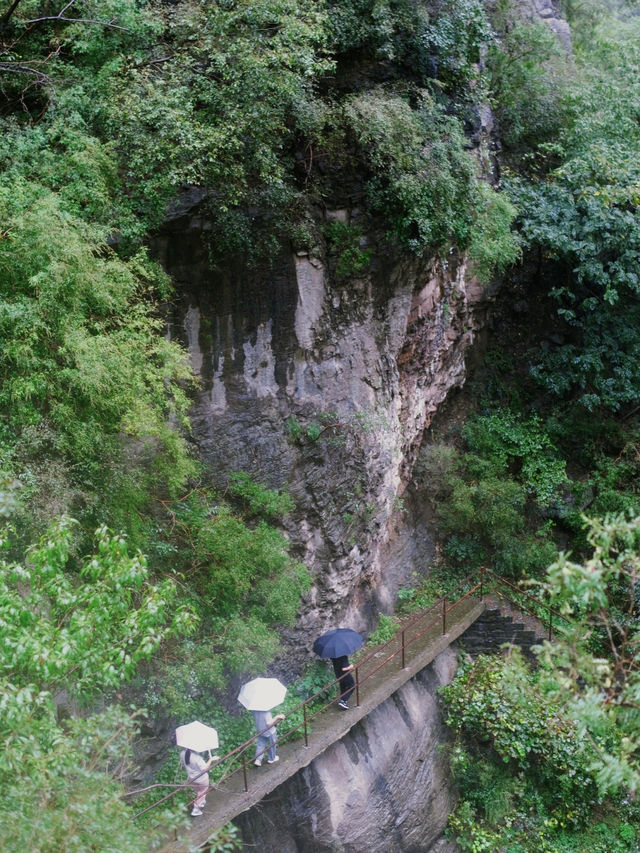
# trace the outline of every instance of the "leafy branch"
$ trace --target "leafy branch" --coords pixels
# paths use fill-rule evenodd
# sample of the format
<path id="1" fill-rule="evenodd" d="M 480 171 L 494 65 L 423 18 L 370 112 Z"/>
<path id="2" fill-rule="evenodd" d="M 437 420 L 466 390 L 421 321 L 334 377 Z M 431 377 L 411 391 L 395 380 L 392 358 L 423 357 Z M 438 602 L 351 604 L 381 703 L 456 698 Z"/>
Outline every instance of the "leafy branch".
<path id="1" fill-rule="evenodd" d="M 113 20 L 109 21 L 85 18 L 72 18 L 64 16 L 63 13 L 71 4 L 70 2 L 58 15 L 52 16 L 46 16 L 27 20 L 25 24 L 35 24 L 48 21 L 61 21 L 69 23 L 78 23 L 93 24 L 120 30 L 129 31 L 129 28 L 114 23 Z"/>

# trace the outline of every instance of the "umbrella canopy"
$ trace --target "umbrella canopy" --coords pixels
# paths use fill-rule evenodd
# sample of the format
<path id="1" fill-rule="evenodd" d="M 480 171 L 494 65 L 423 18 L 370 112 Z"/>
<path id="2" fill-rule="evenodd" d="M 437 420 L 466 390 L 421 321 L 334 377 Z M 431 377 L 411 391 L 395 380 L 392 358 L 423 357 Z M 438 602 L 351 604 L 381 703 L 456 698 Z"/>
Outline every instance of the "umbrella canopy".
<path id="1" fill-rule="evenodd" d="M 178 727 L 175 731 L 176 737 L 176 745 L 196 752 L 200 752 L 217 748 L 219 744 L 217 730 L 198 721 L 192 723 Z"/>
<path id="2" fill-rule="evenodd" d="M 338 628 L 327 631 L 316 640 L 313 645 L 313 651 L 319 656 L 325 658 L 336 658 L 351 654 L 362 646 L 363 642 L 362 636 L 354 630 L 347 628 Z"/>
<path id="3" fill-rule="evenodd" d="M 258 677 L 249 682 L 242 687 L 238 696 L 238 700 L 243 706 L 249 710 L 262 711 L 267 711 L 280 704 L 284 700 L 287 689 L 277 678 L 270 678 Z"/>

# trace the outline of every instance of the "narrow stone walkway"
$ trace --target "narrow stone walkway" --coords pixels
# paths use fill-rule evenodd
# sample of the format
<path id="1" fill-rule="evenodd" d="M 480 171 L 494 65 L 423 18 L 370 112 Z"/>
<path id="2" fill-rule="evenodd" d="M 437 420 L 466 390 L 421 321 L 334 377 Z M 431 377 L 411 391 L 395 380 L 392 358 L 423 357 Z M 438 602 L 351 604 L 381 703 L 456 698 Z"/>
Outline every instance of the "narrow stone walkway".
<path id="1" fill-rule="evenodd" d="M 360 704 L 356 706 L 354 692 L 349 711 L 341 711 L 334 703 L 309 722 L 309 746 L 305 747 L 301 730 L 295 740 L 286 741 L 282 730 L 278 747 L 279 763 L 258 768 L 251 765 L 247 768 L 249 790 L 245 793 L 242 770 L 209 791 L 203 815 L 193 819 L 190 830 L 177 839 L 169 840 L 161 849 L 161 853 L 187 853 L 204 846 L 213 831 L 264 799 L 286 780 L 305 767 L 332 744 L 342 738 L 354 725 L 432 661 L 451 643 L 459 637 L 485 611 L 485 603 L 470 597 L 453 605 L 446 615 L 446 633 L 442 633 L 442 617 L 438 612 L 421 624 L 412 625 L 412 618 L 405 620 L 405 664 L 403 669 L 401 654 L 401 632 L 397 633 L 392 643 L 378 651 L 367 649 L 359 657 L 367 662 L 359 664 Z M 380 666 L 395 651 L 396 657 Z"/>

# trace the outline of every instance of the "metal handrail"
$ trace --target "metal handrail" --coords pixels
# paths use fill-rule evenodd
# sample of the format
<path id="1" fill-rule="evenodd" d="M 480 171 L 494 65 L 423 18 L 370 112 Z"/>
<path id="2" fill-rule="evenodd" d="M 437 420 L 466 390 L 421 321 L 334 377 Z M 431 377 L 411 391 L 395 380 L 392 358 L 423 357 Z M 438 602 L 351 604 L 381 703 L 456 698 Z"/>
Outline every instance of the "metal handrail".
<path id="1" fill-rule="evenodd" d="M 356 707 L 360 705 L 360 686 L 400 654 L 401 660 L 401 669 L 405 669 L 407 649 L 441 620 L 441 636 L 447 633 L 446 615 L 479 589 L 481 601 L 486 593 L 486 575 L 490 576 L 497 582 L 505 585 L 549 612 L 549 640 L 552 635 L 552 621 L 553 615 L 566 621 L 566 617 L 522 590 L 486 567 L 480 567 L 457 584 L 447 595 L 440 598 L 431 606 L 400 626 L 391 638 L 356 663 L 354 668 L 356 701 Z M 321 695 L 340 683 L 342 676 L 327 684 L 318 691 L 300 702 L 287 712 L 285 720 L 302 708 L 304 719 L 279 736 L 281 741 L 302 729 L 306 749 L 309 745 L 309 723 L 335 703 L 336 699 L 332 698 L 320 707 L 310 710 L 312 705 Z M 263 732 L 259 732 L 232 750 L 220 759 L 217 766 L 225 762 L 229 764 L 240 758 L 243 763 L 225 773 L 208 790 L 214 789 L 238 773 L 243 772 L 244 791 L 248 793 L 247 764 L 247 752 Z M 189 787 L 192 782 L 186 782 L 131 817 L 134 820 L 172 798 L 180 791 Z M 400 645 L 365 675 L 361 675 L 364 666 L 399 639 Z M 417 633 L 407 641 L 407 634 L 414 627 L 436 611 L 435 616 Z M 447 601 L 460 589 L 474 580 L 479 574 L 479 580 L 448 606 Z M 513 603 L 521 609 L 527 609 L 517 602 Z M 130 796 L 140 792 L 132 791 L 124 796 Z M 260 755 L 268 751 L 267 746 Z"/>

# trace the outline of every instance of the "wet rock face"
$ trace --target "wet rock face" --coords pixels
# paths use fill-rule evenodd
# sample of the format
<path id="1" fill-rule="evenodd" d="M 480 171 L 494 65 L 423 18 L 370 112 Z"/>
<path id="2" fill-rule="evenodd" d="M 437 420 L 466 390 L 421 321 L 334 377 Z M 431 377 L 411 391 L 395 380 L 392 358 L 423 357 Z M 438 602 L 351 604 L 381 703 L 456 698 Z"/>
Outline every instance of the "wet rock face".
<path id="1" fill-rule="evenodd" d="M 411 498 L 404 494 L 423 433 L 449 390 L 465 382 L 465 354 L 485 320 L 488 296 L 453 256 L 448 264 L 391 256 L 373 247 L 371 268 L 359 279 L 339 279 L 330 271 L 328 258 L 283 253 L 270 267 L 252 271 L 240 261 L 221 270 L 210 267 L 202 234 L 208 224 L 189 214 L 168 224 L 157 252 L 176 283 L 177 295 L 169 327 L 170 335 L 184 341 L 201 384 L 192 412 L 193 437 L 215 483 L 224 487 L 231 471 L 244 470 L 268 486 L 289 488 L 298 509 L 285 521 L 295 555 L 306 562 L 316 579 L 300 613 L 298 645 L 305 656 L 315 635 L 337 621 L 364 632 L 371 627 L 374 606 L 390 612 L 398 586 L 414 571 L 424 571 L 432 555 L 431 540 L 413 511 Z"/>
<path id="2" fill-rule="evenodd" d="M 572 41 L 570 27 L 568 23 L 562 16 L 558 0 L 518 0 L 519 9 L 523 20 L 527 22 L 539 21 L 545 24 L 555 34 L 565 51 L 570 54 L 572 50 Z"/>
<path id="3" fill-rule="evenodd" d="M 532 6 L 535 13 L 556 35 L 564 48 L 568 53 L 571 52 L 572 47 L 570 27 L 568 23 L 561 15 L 558 3 L 553 0 L 531 0 Z"/>
<path id="4" fill-rule="evenodd" d="M 436 688 L 452 679 L 456 666 L 455 650 L 451 647 L 352 729 L 347 736 L 331 747 L 257 806 L 235 819 L 247 848 L 271 853 L 416 853 L 451 853 L 458 847 L 442 837 L 449 812 L 455 807 L 456 795 L 450 774 L 446 752 L 439 747 L 450 739 L 438 706 Z"/>

